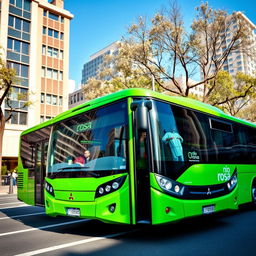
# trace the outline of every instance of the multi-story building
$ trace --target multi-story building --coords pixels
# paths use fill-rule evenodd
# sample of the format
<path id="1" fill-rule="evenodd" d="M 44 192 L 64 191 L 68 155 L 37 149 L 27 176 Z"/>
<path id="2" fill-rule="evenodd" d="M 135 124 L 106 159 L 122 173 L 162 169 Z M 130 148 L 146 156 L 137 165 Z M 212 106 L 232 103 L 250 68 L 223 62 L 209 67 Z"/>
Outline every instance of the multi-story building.
<path id="1" fill-rule="evenodd" d="M 81 104 L 87 100 L 85 100 L 84 91 L 82 87 L 81 89 L 79 89 L 69 94 L 69 108 L 72 108 L 76 106 Z"/>
<path id="2" fill-rule="evenodd" d="M 250 46 L 250 50 L 255 53 L 249 55 L 245 54 L 241 49 L 230 53 L 222 68 L 224 70 L 228 72 L 232 75 L 236 75 L 238 71 L 250 75 L 255 75 L 256 71 L 256 35 L 255 31 L 256 29 L 256 25 L 251 22 L 243 13 L 237 11 L 236 15 L 240 17 L 246 24 L 250 30 L 250 39 L 252 43 Z M 221 43 L 219 48 L 216 53 L 216 59 L 220 58 L 227 48 L 231 41 L 233 33 L 237 30 L 238 26 L 235 20 L 231 21 L 228 18 L 228 22 L 231 22 L 227 30 L 222 33 L 220 37 Z M 214 63 L 210 65 L 210 73 L 215 71 Z"/>
<path id="3" fill-rule="evenodd" d="M 12 117 L 6 124 L 3 143 L 3 164 L 7 165 L 7 169 L 13 169 L 17 164 L 19 137 L 20 133 L 24 130 L 43 121 L 51 118 L 68 108 L 68 85 L 69 63 L 69 34 L 70 20 L 74 17 L 71 13 L 64 9 L 64 4 L 62 0 L 54 0 L 50 2 L 46 0 L 1 0 L 0 33 L 0 42 L 3 52 L 2 57 L 6 58 L 8 65 L 16 70 L 17 79 L 15 82 L 10 98 L 10 104 L 1 105 L 7 117 L 10 112 L 10 107 L 17 109 L 12 113 Z M 29 95 L 23 101 L 19 98 L 20 93 Z M 24 107 L 24 101 L 28 100 L 33 104 Z"/>
<path id="4" fill-rule="evenodd" d="M 104 63 L 104 57 L 107 55 L 113 55 L 117 54 L 118 50 L 118 41 L 117 41 L 113 43 L 99 51 L 94 54 L 90 56 L 90 61 L 86 63 L 83 65 L 82 76 L 81 84 L 86 84 L 89 78 L 95 77 L 95 78 L 100 74 L 98 73 L 102 70 Z M 106 77 L 105 80 L 109 80 L 111 78 Z"/>

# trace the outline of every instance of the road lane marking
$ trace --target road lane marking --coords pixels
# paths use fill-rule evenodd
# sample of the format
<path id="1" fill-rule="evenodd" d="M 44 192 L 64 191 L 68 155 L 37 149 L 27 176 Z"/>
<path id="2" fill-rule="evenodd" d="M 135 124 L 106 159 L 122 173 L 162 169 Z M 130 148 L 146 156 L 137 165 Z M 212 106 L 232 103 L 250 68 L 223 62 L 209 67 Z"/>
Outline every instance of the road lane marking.
<path id="1" fill-rule="evenodd" d="M 42 215 L 46 213 L 44 212 L 39 212 L 41 213 L 36 213 L 26 214 L 13 216 L 7 217 L 0 217 L 0 220 L 7 219 L 17 218 L 22 217 L 31 216 L 38 215 Z"/>
<path id="2" fill-rule="evenodd" d="M 20 230 L 9 232 L 4 233 L 0 233 L 0 237 L 2 236 L 6 236 L 15 234 L 29 232 L 38 230 L 42 230 L 54 227 L 62 226 L 67 225 L 73 224 L 81 222 L 89 221 L 89 219 L 82 219 L 74 221 L 60 223 L 56 224 L 49 225 L 33 228 Z"/>
<path id="3" fill-rule="evenodd" d="M 25 204 L 22 202 L 14 202 L 10 203 L 6 203 L 0 204 L 0 205 L 4 205 L 15 204 Z"/>
<path id="4" fill-rule="evenodd" d="M 30 207 L 28 206 L 32 207 L 34 206 L 23 204 L 23 205 L 19 205 L 8 207 L 4 207 L 0 208 L 0 210 L 5 209 L 17 208 L 22 207 Z"/>
<path id="5" fill-rule="evenodd" d="M 137 230 L 131 230 L 133 231 L 129 231 L 117 233 L 116 234 L 108 235 L 101 237 L 93 237 L 91 238 L 78 241 L 64 244 L 50 247 L 45 248 L 32 251 L 20 254 L 14 255 L 17 256 L 30 256 L 45 253 L 50 252 L 61 249 L 74 246 L 85 244 L 93 242 L 107 239 L 116 237 L 130 233 L 135 231 Z"/>
<path id="6" fill-rule="evenodd" d="M 7 199 L 11 199 L 9 198 L 15 199 L 13 198 L 17 199 L 17 196 L 16 195 L 10 196 L 11 195 L 5 196 L 0 194 L 0 200 Z"/>

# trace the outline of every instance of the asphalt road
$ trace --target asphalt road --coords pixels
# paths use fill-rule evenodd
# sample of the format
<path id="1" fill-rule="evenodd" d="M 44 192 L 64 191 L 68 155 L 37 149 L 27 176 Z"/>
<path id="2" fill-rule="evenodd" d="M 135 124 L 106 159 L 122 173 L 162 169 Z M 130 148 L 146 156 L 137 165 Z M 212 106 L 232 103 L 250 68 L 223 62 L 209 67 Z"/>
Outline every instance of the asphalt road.
<path id="1" fill-rule="evenodd" d="M 199 217 L 185 220 L 167 225 L 155 226 L 141 226 L 135 227 L 105 224 L 94 220 L 83 220 L 63 217 L 51 218 L 45 215 L 43 208 L 28 206 L 18 201 L 14 195 L 0 195 L 0 255 L 66 255 L 109 255 L 113 256 L 118 255 L 148 255 L 175 255 L 203 255 L 226 255 L 240 255 L 244 256 L 251 255 L 256 255 L 256 209 L 251 206 L 246 206 L 237 211 L 211 216 Z"/>

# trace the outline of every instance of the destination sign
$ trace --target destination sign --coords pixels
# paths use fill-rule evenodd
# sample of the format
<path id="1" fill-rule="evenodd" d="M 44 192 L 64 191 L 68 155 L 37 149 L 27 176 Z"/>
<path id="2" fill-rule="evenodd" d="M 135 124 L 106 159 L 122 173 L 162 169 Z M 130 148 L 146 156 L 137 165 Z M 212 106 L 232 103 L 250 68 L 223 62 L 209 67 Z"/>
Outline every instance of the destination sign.
<path id="1" fill-rule="evenodd" d="M 84 132 L 92 129 L 92 122 L 88 122 L 86 123 L 82 123 L 74 126 L 74 131 L 78 133 Z"/>

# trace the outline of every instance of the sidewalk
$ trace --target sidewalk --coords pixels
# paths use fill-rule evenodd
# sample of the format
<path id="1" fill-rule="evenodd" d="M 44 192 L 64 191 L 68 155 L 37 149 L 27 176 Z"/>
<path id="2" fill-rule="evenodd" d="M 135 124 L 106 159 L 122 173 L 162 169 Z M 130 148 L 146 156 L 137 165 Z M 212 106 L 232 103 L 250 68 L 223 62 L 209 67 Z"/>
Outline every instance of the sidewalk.
<path id="1" fill-rule="evenodd" d="M 5 186 L 0 186 L 0 195 L 4 195 L 9 194 L 9 186 L 7 185 L 3 185 Z M 17 194 L 17 186 L 13 186 L 13 194 Z"/>

